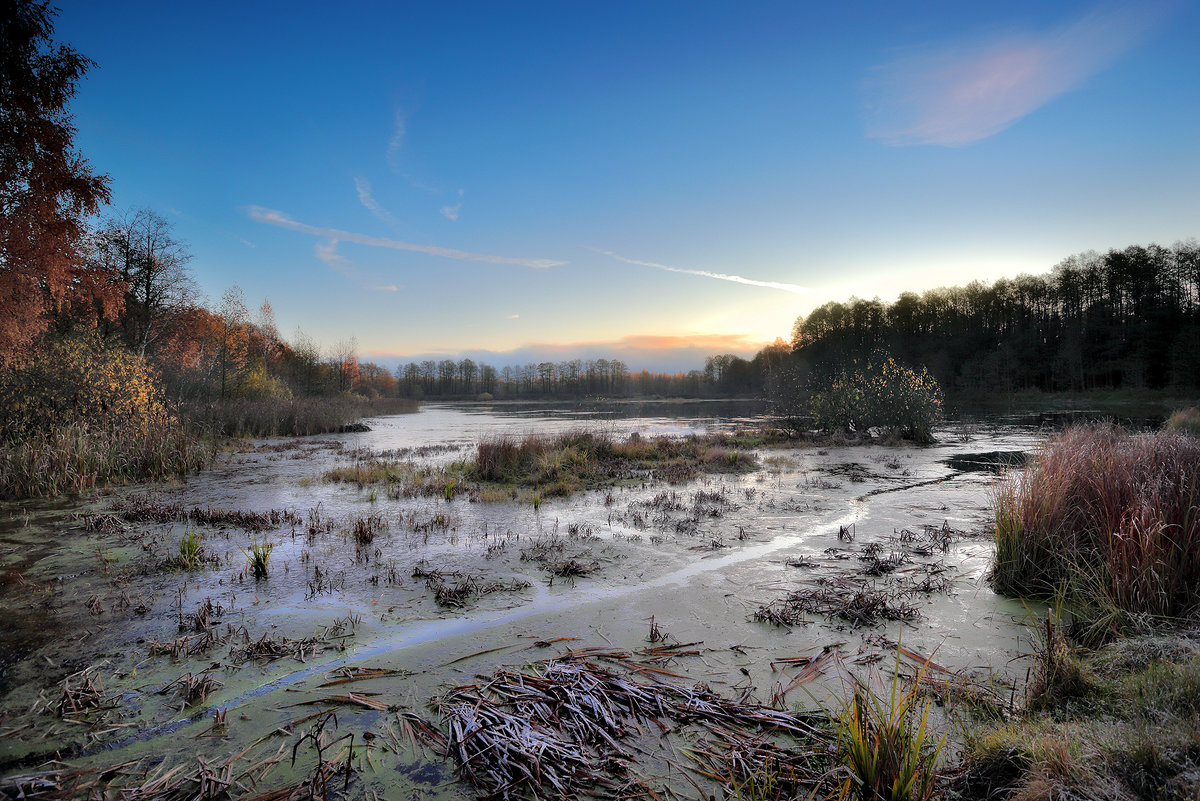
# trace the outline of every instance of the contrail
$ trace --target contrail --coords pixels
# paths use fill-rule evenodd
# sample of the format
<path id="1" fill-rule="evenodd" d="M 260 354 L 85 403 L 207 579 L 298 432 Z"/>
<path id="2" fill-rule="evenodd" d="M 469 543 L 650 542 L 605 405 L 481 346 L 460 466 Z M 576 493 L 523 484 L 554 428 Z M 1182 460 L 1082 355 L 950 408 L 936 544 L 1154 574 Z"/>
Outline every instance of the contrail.
<path id="1" fill-rule="evenodd" d="M 251 206 L 247 210 L 250 217 L 257 221 L 334 240 L 352 242 L 363 245 L 397 250 L 418 252 L 445 258 L 499 264 L 509 264 L 541 269 L 562 265 L 568 262 L 545 259 L 527 259 L 481 254 L 430 245 L 423 245 L 376 237 L 335 229 L 315 227 L 294 220 L 282 212 L 257 206 Z"/>
<path id="2" fill-rule="evenodd" d="M 776 289 L 796 294 L 802 294 L 811 291 L 808 287 L 787 283 L 756 280 L 740 276 L 701 270 L 685 269 L 652 262 L 637 260 L 624 257 L 610 251 L 599 249 L 592 249 L 599 253 L 629 264 L 650 267 L 666 271 L 727 281 L 747 285 Z"/>

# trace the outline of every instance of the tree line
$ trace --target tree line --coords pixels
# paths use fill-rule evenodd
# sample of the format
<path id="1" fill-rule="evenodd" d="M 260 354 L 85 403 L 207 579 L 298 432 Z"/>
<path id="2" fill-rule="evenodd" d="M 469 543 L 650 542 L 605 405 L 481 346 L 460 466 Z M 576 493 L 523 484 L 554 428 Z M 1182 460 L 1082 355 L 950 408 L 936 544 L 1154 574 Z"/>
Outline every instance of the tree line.
<path id="1" fill-rule="evenodd" d="M 1151 245 L 1069 256 L 1044 276 L 1027 275 L 918 293 L 904 292 L 892 303 L 854 298 L 846 302 L 830 302 L 797 319 L 792 332 L 792 350 L 799 363 L 814 366 L 846 362 L 883 347 L 902 362 L 926 366 L 944 388 L 953 392 L 1066 391 L 1131 388 L 1200 387 L 1200 245 L 1193 239 L 1167 247 Z"/>
<path id="2" fill-rule="evenodd" d="M 786 361 L 791 348 L 782 340 L 778 340 L 748 360 L 733 354 L 721 354 L 707 357 L 703 368 L 684 372 L 633 371 L 620 359 L 573 359 L 554 362 L 546 361 L 496 367 L 467 358 L 457 361 L 451 359 L 415 361 L 400 365 L 395 372 L 399 393 L 406 397 L 476 397 L 484 394 L 499 398 L 536 397 L 615 397 L 638 396 L 707 397 L 740 397 L 761 395 L 772 370 Z"/>

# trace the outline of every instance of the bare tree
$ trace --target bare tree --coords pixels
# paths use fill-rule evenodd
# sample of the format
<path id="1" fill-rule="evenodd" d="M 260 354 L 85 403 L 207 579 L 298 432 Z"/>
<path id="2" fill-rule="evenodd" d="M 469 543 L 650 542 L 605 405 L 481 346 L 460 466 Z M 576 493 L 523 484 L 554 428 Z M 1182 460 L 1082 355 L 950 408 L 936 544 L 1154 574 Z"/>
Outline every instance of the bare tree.
<path id="1" fill-rule="evenodd" d="M 144 208 L 129 211 L 121 216 L 108 220 L 101 230 L 97 245 L 97 257 L 107 270 L 119 276 L 127 287 L 121 322 L 128 344 L 144 355 L 183 309 L 187 307 L 196 291 L 186 267 L 192 256 L 186 244 L 175 237 L 167 220 L 155 211 Z"/>
<path id="2" fill-rule="evenodd" d="M 236 284 L 224 293 L 218 312 L 220 323 L 218 354 L 220 385 L 220 399 L 226 399 L 234 380 L 244 364 L 246 352 L 246 340 L 244 332 L 248 317 L 242 290 Z"/>
<path id="3" fill-rule="evenodd" d="M 337 392 L 351 392 L 359 376 L 357 352 L 357 340 L 356 336 L 351 336 L 336 343 L 333 347 L 328 361 L 331 374 L 336 383 Z"/>

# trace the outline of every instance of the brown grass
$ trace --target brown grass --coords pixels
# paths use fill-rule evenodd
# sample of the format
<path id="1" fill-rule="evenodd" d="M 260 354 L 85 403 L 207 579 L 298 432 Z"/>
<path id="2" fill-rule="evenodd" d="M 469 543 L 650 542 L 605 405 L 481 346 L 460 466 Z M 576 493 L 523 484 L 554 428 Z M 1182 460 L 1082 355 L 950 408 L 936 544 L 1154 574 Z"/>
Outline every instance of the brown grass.
<path id="1" fill-rule="evenodd" d="M 581 489 L 599 487 L 623 481 L 655 479 L 674 484 L 689 480 L 702 472 L 738 472 L 755 468 L 757 463 L 753 455 L 732 447 L 723 435 L 645 438 L 635 434 L 621 441 L 609 435 L 590 431 L 572 431 L 552 437 L 532 434 L 520 440 L 509 436 L 492 437 L 479 443 L 471 473 L 478 480 L 540 487 L 545 495 L 566 495 Z"/>
<path id="2" fill-rule="evenodd" d="M 82 422 L 66 425 L 53 431 L 33 433 L 18 441 L 0 445 L 0 499 L 16 499 L 30 497 L 45 497 L 84 492 L 98 486 L 184 474 L 201 469 L 210 462 L 214 454 L 211 445 L 202 441 L 172 419 L 166 419 L 161 424 L 139 428 L 111 429 L 90 426 Z"/>
<path id="3" fill-rule="evenodd" d="M 1050 441 L 1038 460 L 1000 486 L 995 501 L 996 539 L 995 585 L 1005 593 L 1037 597 L 1062 596 L 1075 604 L 1112 612 L 1179 617 L 1200 607 L 1200 440 L 1166 432 L 1132 435 L 1107 424 L 1072 428 Z"/>
<path id="4" fill-rule="evenodd" d="M 189 406 L 184 411 L 192 425 L 202 430 L 238 437 L 302 436 L 340 431 L 364 417 L 417 412 L 418 405 L 416 401 L 400 398 L 382 398 L 371 401 L 355 397 L 337 396 L 280 400 L 238 400 Z"/>

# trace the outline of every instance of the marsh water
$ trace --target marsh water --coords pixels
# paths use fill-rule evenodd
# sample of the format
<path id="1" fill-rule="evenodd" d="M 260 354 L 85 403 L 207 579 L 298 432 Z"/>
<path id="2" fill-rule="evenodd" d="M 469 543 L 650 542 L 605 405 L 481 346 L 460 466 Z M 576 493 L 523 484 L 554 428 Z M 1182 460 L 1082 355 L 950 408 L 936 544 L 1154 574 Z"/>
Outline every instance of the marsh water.
<path id="1" fill-rule="evenodd" d="M 0 532 L 0 776 L 32 772 L 57 755 L 79 767 L 98 767 L 140 758 L 213 761 L 251 747 L 289 750 L 309 713 L 336 706 L 339 729 L 380 746 L 348 787 L 351 795 L 474 797 L 472 787 L 456 780 L 453 765 L 386 736 L 396 710 L 411 710 L 437 722 L 429 702 L 504 665 L 517 667 L 583 647 L 637 652 L 650 642 L 696 644 L 668 665 L 674 681 L 704 684 L 727 696 L 793 707 L 835 703 L 852 678 L 895 669 L 898 654 L 931 656 L 941 671 L 984 678 L 1000 686 L 1024 673 L 1030 608 L 992 593 L 986 579 L 993 549 L 989 534 L 991 495 L 1001 472 L 1037 449 L 1045 436 L 1035 420 L 949 421 L 933 446 L 838 444 L 759 448 L 756 469 L 670 485 L 647 478 L 538 504 L 405 495 L 381 485 L 327 482 L 328 470 L 379 456 L 434 466 L 471 457 L 480 438 L 597 428 L 614 436 L 674 436 L 736 429 L 762 420 L 762 408 L 737 403 L 643 404 L 582 406 L 423 405 L 419 413 L 366 420 L 370 432 L 254 442 L 221 458 L 213 469 L 174 482 L 127 487 L 82 499 L 3 506 Z M 818 610 L 791 616 L 785 626 L 758 618 L 804 588 L 834 596 L 874 591 L 903 612 L 874 619 Z M 286 513 L 263 530 L 182 520 L 131 522 L 111 513 L 131 497 L 142 504 L 225 512 Z M 361 694 L 355 704 L 331 700 L 330 678 L 351 675 L 346 669 L 379 671 L 348 686 Z M 186 570 L 174 563 L 185 537 L 198 538 L 207 561 Z M 272 545 L 265 579 L 252 576 L 245 552 L 266 542 Z M 798 687 L 791 665 L 827 652 L 834 655 Z M 97 708 L 74 712 L 70 692 L 87 682 Z M 434 583 L 465 588 L 456 606 L 439 602 Z M 669 785 L 674 763 L 665 759 L 646 770 Z M 354 531 L 365 519 L 373 530 L 369 543 L 356 542 Z M 202 676 L 211 681 L 203 690 L 187 691 Z"/>

